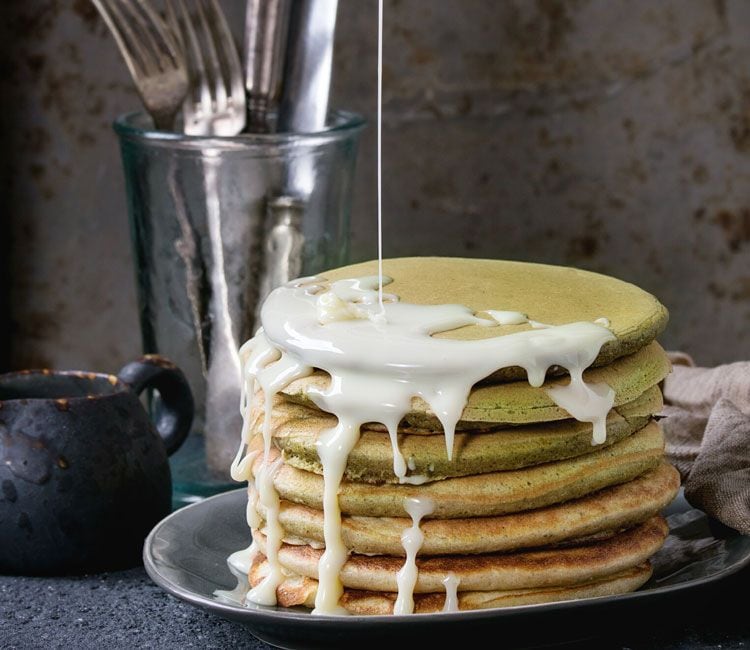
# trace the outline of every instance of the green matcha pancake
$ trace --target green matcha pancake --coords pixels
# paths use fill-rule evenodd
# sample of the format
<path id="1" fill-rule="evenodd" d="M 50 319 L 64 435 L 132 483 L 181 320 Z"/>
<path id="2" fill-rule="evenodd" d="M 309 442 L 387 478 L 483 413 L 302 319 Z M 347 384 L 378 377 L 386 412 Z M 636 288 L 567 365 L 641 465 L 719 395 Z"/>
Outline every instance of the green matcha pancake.
<path id="1" fill-rule="evenodd" d="M 663 456 L 664 438 L 658 425 L 652 422 L 639 431 L 611 445 L 578 457 L 516 470 L 453 478 L 417 485 L 382 484 L 377 486 L 344 480 L 339 487 L 338 499 L 342 514 L 373 517 L 404 517 L 404 499 L 408 497 L 427 497 L 435 503 L 430 518 L 454 518 L 496 515 L 542 507 L 580 497 L 597 490 L 633 479 L 659 465 Z M 282 499 L 322 510 L 323 476 L 298 469 L 283 463 L 273 475 L 273 485 Z M 250 444 L 250 453 L 262 449 L 263 442 L 260 436 L 255 436 Z M 263 461 L 259 454 L 253 465 L 253 472 L 259 471 Z M 278 457 L 279 451 L 272 448 L 271 461 Z"/>
<path id="2" fill-rule="evenodd" d="M 458 433 L 455 437 L 452 460 L 448 460 L 443 432 L 399 434 L 399 448 L 407 462 L 410 476 L 416 476 L 424 482 L 453 477 L 513 469 L 582 455 L 597 450 L 591 445 L 592 424 L 569 420 L 501 428 L 489 431 Z M 275 444 L 283 453 L 285 463 L 297 468 L 322 474 L 322 468 L 315 443 L 322 432 L 336 424 L 334 416 L 276 397 L 271 415 L 271 430 Z M 348 480 L 374 483 L 399 482 L 393 471 L 393 453 L 389 436 L 385 431 L 363 430 L 357 444 L 348 457 L 345 475 Z M 633 401 L 611 410 L 607 420 L 607 446 L 645 427 L 652 415 L 660 412 L 662 405 L 661 392 L 655 385 Z M 260 433 L 262 425 L 262 410 L 258 409 L 251 425 L 251 432 Z"/>
<path id="3" fill-rule="evenodd" d="M 603 489 L 580 498 L 543 508 L 497 516 L 450 519 L 426 519 L 420 525 L 425 539 L 419 555 L 466 554 L 500 552 L 559 544 L 568 540 L 598 536 L 634 526 L 652 517 L 673 500 L 679 487 L 679 473 L 668 464 L 663 463 L 656 468 L 630 481 Z M 411 523 L 406 517 L 357 517 L 343 517 L 343 541 L 350 551 L 361 554 L 405 556 L 401 536 Z M 281 501 L 280 521 L 290 542 L 304 542 L 319 547 L 323 542 L 323 513 L 319 510 L 286 501 Z"/>
<path id="4" fill-rule="evenodd" d="M 383 291 L 399 296 L 401 301 L 419 304 L 462 304 L 479 313 L 486 310 L 520 311 L 532 320 L 550 325 L 560 325 L 580 321 L 595 321 L 605 317 L 617 340 L 604 345 L 594 365 L 605 365 L 619 357 L 634 353 L 647 345 L 666 327 L 668 311 L 654 296 L 634 285 L 608 276 L 569 267 L 497 260 L 435 257 L 391 258 L 383 261 L 383 273 L 394 280 Z M 490 327 L 469 326 L 436 335 L 440 338 L 463 340 L 489 338 L 530 329 L 530 324 Z M 324 272 L 322 276 L 330 281 L 378 274 L 377 261 L 371 261 Z M 526 376 L 521 369 L 503 375 L 515 378 Z"/>
<path id="5" fill-rule="evenodd" d="M 444 593 L 443 580 L 448 573 L 453 573 L 460 581 L 459 591 L 484 591 L 572 585 L 599 579 L 643 564 L 663 543 L 668 531 L 666 522 L 658 515 L 643 523 L 605 539 L 568 547 L 525 551 L 501 554 L 463 555 L 417 557 L 416 563 L 419 570 L 414 593 Z M 397 592 L 396 577 L 404 558 L 385 556 L 368 556 L 352 554 L 341 571 L 342 582 L 346 588 L 391 592 Z M 279 559 L 283 567 L 291 573 L 312 578 L 318 576 L 318 562 L 323 550 L 302 546 L 284 544 L 280 550 Z M 266 539 L 262 533 L 256 533 L 256 539 L 261 550 L 265 550 Z"/>
<path id="6" fill-rule="evenodd" d="M 549 603 L 586 598 L 605 597 L 634 591 L 647 582 L 652 573 L 649 562 L 594 580 L 588 580 L 572 585 L 485 591 L 459 591 L 456 598 L 458 610 L 472 610 Z M 351 615 L 392 615 L 397 594 L 393 592 L 346 589 L 338 603 Z M 316 579 L 298 575 L 287 570 L 284 580 L 278 588 L 278 604 L 284 607 L 304 606 L 310 609 L 314 606 L 318 584 Z M 418 614 L 442 612 L 446 601 L 445 593 L 419 593 L 414 595 L 414 612 Z M 262 554 L 258 554 L 249 574 L 250 585 L 255 586 L 261 582 L 271 569 Z"/>
<path id="7" fill-rule="evenodd" d="M 544 389 L 569 383 L 569 378 L 549 378 L 541 388 L 534 388 L 525 380 L 476 386 L 471 392 L 463 412 L 458 429 L 472 429 L 479 423 L 497 423 L 518 425 L 569 419 L 571 415 L 555 404 Z M 653 342 L 632 355 L 619 358 L 607 366 L 588 369 L 583 375 L 587 384 L 605 383 L 615 391 L 615 407 L 631 402 L 664 379 L 671 369 L 667 355 L 658 343 Z M 330 385 L 330 377 L 325 373 L 316 371 L 313 375 L 291 382 L 282 393 L 293 400 L 306 405 L 313 405 L 307 396 L 307 389 L 325 390 Z M 440 424 L 427 405 L 421 398 L 415 397 L 412 401 L 412 409 L 404 419 L 407 425 L 418 428 L 440 430 Z"/>

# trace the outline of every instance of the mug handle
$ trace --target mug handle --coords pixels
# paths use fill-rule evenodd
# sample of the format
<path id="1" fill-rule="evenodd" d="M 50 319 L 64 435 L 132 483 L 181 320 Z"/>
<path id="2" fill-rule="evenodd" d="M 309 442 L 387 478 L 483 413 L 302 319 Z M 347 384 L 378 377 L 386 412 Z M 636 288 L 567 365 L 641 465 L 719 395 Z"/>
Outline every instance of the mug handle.
<path id="1" fill-rule="evenodd" d="M 118 374 L 118 378 L 125 383 L 137 394 L 148 388 L 158 390 L 161 398 L 152 415 L 155 427 L 163 441 L 168 455 L 174 453 L 184 442 L 190 430 L 194 414 L 194 402 L 191 390 L 184 374 L 179 368 L 166 358 L 155 354 L 148 354 L 124 366 Z"/>

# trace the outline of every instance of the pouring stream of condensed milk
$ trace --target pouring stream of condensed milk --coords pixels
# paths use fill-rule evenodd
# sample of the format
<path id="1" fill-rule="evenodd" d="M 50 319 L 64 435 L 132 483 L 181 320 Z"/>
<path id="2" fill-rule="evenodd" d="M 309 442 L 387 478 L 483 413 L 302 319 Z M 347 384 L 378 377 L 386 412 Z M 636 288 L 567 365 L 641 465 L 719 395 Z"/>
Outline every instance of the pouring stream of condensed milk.
<path id="1" fill-rule="evenodd" d="M 397 427 L 411 407 L 412 397 L 422 397 L 443 425 L 447 457 L 452 459 L 454 432 L 473 385 L 501 369 L 516 366 L 525 369 L 530 385 L 541 388 L 548 368 L 556 365 L 569 371 L 570 384 L 547 389 L 550 398 L 577 420 L 593 423 L 593 444 L 603 443 L 606 438 L 606 417 L 614 402 L 614 392 L 609 386 L 586 384 L 582 372 L 595 361 L 603 344 L 614 339 L 606 320 L 551 326 L 531 320 L 523 313 L 501 310 L 476 313 L 463 305 L 419 305 L 399 302 L 398 296 L 383 294 L 383 287 L 392 281 L 382 273 L 381 127 L 382 123 L 382 1 L 378 1 L 378 275 L 330 282 L 322 277 L 303 278 L 276 289 L 268 297 L 261 310 L 261 329 L 240 349 L 243 388 L 241 406 L 244 421 L 242 441 L 231 470 L 234 480 L 250 480 L 253 458 L 244 454 L 250 439 L 250 403 L 257 390 L 263 390 L 263 462 L 255 477 L 255 496 L 248 508 L 248 522 L 254 531 L 261 525 L 260 518 L 250 512 L 261 506 L 265 513 L 266 553 L 269 569 L 264 579 L 247 594 L 247 601 L 272 606 L 284 575 L 278 556 L 284 535 L 279 520 L 279 496 L 272 481 L 279 461 L 271 462 L 270 412 L 275 395 L 295 380 L 320 369 L 330 374 L 330 385 L 322 390 L 310 388 L 307 395 L 319 408 L 337 416 L 337 425 L 321 434 L 316 444 L 323 469 L 324 552 L 318 566 L 318 587 L 313 615 L 347 614 L 338 603 L 344 590 L 339 576 L 349 554 L 343 542 L 338 493 L 349 454 L 359 440 L 361 425 L 381 422 L 391 435 L 394 474 L 404 483 L 420 483 L 420 477 L 407 476 L 407 465 L 398 448 Z M 430 503 L 406 501 L 405 508 L 413 523 L 402 536 L 407 558 L 398 580 L 399 591 L 394 614 L 413 612 L 413 590 L 417 580 L 416 557 L 422 538 L 418 522 L 432 511 Z M 501 327 L 528 323 L 533 329 L 488 339 L 465 341 L 436 338 L 432 335 L 471 325 Z M 446 576 L 446 611 L 457 609 L 456 577 Z"/>

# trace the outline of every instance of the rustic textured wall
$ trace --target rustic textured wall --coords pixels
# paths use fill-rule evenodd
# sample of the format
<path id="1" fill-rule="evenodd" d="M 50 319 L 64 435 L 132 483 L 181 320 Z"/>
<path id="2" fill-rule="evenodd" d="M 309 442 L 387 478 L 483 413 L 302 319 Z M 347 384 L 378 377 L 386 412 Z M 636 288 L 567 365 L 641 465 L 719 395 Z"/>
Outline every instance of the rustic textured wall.
<path id="1" fill-rule="evenodd" d="M 537 260 L 582 266 L 632 280 L 657 294 L 671 308 L 672 322 L 664 342 L 687 349 L 707 364 L 750 354 L 750 4 L 741 0 L 389 0 L 385 12 L 385 251 L 390 255 L 435 253 Z M 45 365 L 113 369 L 139 351 L 139 340 L 119 155 L 109 124 L 113 116 L 138 104 L 112 42 L 86 0 L 31 0 L 4 4 L 0 38 L 11 54 L 4 57 L 2 87 L 6 158 L 5 204 L 12 221 L 12 362 L 16 367 Z M 335 61 L 334 104 L 373 115 L 375 106 L 375 0 L 342 0 Z M 374 255 L 374 129 L 370 129 L 361 151 L 353 223 L 353 252 L 356 259 Z M 226 0 L 224 5 L 240 27 L 243 2 Z"/>

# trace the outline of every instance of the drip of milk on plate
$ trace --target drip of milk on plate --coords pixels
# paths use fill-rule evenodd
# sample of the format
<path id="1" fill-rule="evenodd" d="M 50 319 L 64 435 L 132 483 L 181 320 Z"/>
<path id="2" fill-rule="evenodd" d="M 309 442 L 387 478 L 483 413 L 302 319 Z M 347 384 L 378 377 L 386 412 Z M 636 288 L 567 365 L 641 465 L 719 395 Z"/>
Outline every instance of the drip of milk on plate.
<path id="1" fill-rule="evenodd" d="M 361 425 L 377 421 L 385 426 L 395 441 L 399 422 L 411 409 L 412 397 L 420 396 L 443 425 L 448 459 L 452 457 L 454 432 L 473 385 L 502 368 L 514 366 L 525 368 L 530 385 L 540 387 L 550 366 L 566 368 L 572 381 L 547 390 L 552 400 L 574 416 L 594 424 L 595 442 L 599 439 L 615 395 L 608 386 L 587 384 L 582 371 L 594 362 L 603 344 L 615 338 L 605 326 L 585 321 L 515 332 L 493 338 L 467 341 L 435 338 L 431 335 L 470 325 L 504 327 L 497 320 L 509 320 L 504 312 L 500 319 L 486 318 L 461 305 L 421 305 L 402 303 L 392 294 L 383 305 L 385 319 L 379 318 L 378 276 L 332 281 L 319 277 L 297 280 L 271 292 L 261 311 L 263 328 L 241 349 L 247 396 L 262 389 L 264 405 L 263 423 L 264 461 L 256 479 L 261 503 L 268 512 L 265 524 L 273 531 L 278 509 L 273 507 L 273 471 L 268 469 L 272 434 L 270 412 L 274 396 L 294 381 L 320 368 L 331 376 L 330 383 L 324 388 L 309 387 L 306 394 L 320 409 L 338 416 L 337 426 L 322 432 L 316 444 L 324 477 L 324 536 L 326 549 L 319 565 L 319 583 L 314 614 L 344 613 L 337 603 L 344 591 L 339 575 L 349 553 L 341 537 L 341 515 L 337 495 L 348 457 L 359 438 Z M 264 603 L 275 599 L 271 585 L 284 578 L 277 558 L 282 536 L 269 536 L 268 559 L 271 571 L 263 589 L 247 599 L 263 596 Z M 405 481 L 417 483 L 421 478 L 406 476 L 406 463 L 394 443 L 394 473 Z M 243 452 L 249 440 L 244 438 L 234 466 L 244 466 Z M 243 400 L 245 419 L 249 419 L 249 399 Z"/>
<path id="2" fill-rule="evenodd" d="M 236 587 L 231 590 L 215 590 L 212 595 L 219 601 L 234 605 L 241 604 L 245 604 L 246 596 L 249 589 L 248 579 L 248 575 L 253 562 L 258 552 L 257 544 L 254 540 L 251 545 L 246 548 L 231 554 L 227 560 L 227 564 L 230 571 L 237 581 Z"/>
<path id="3" fill-rule="evenodd" d="M 256 541 L 255 540 L 246 548 L 235 552 L 230 555 L 227 561 L 228 565 L 240 573 L 247 577 L 253 562 L 259 550 Z"/>
<path id="4" fill-rule="evenodd" d="M 397 575 L 398 594 L 393 609 L 393 614 L 397 615 L 410 614 L 414 612 L 414 600 L 413 595 L 418 576 L 418 568 L 416 564 L 416 557 L 424 542 L 424 535 L 419 525 L 423 517 L 432 513 L 435 507 L 434 501 L 429 498 L 422 498 L 406 497 L 404 501 L 404 508 L 412 520 L 412 525 L 401 534 L 401 541 L 406 554 L 406 560 Z"/>
<path id="5" fill-rule="evenodd" d="M 459 611 L 458 595 L 457 593 L 460 582 L 460 579 L 454 573 L 449 572 L 442 581 L 445 588 L 446 593 L 444 605 L 442 611 L 445 612 L 454 612 Z"/>

